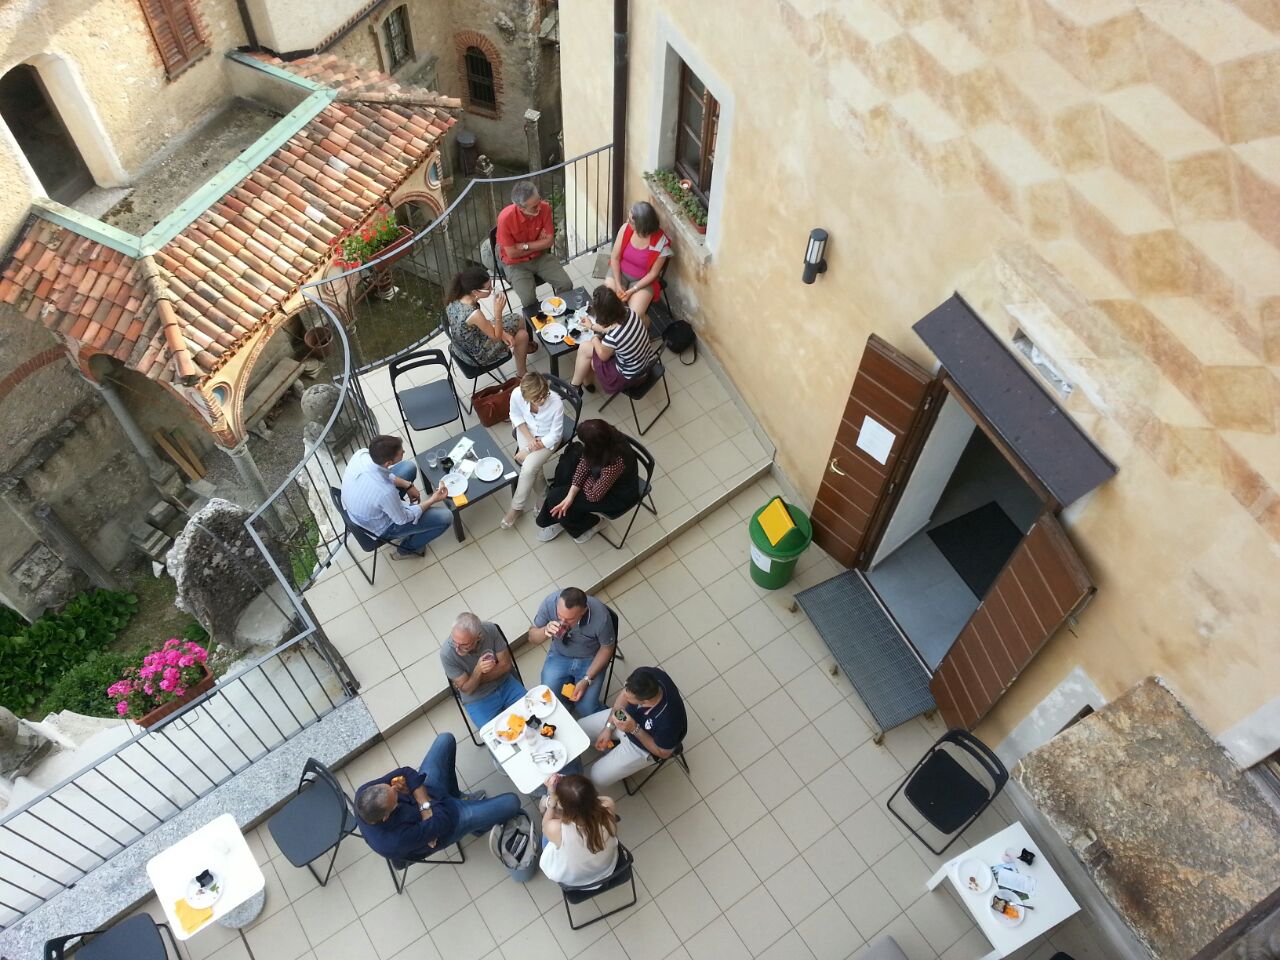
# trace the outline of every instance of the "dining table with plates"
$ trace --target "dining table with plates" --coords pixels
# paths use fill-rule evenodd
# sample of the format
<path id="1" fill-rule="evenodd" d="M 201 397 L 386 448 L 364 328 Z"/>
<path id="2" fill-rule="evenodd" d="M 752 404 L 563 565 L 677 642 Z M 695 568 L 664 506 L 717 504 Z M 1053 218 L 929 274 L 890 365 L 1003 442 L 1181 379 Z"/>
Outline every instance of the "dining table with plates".
<path id="1" fill-rule="evenodd" d="M 588 313 L 590 296 L 584 287 L 576 287 L 560 296 L 554 295 L 524 307 L 523 313 L 532 335 L 536 335 L 547 350 L 552 375 L 560 377 L 559 358 L 576 351 L 578 345 L 595 336 L 588 325 Z"/>
<path id="2" fill-rule="evenodd" d="M 501 768 L 521 792 L 531 795 L 549 778 L 585 752 L 591 742 L 566 705 L 546 685 L 537 685 L 479 729 L 479 734 Z"/>

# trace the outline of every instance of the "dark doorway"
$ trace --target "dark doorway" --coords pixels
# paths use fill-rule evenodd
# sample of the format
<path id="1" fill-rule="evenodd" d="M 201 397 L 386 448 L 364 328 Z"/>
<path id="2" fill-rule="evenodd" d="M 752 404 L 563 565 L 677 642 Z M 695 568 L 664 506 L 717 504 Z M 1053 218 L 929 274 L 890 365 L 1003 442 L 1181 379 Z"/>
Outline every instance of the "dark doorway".
<path id="1" fill-rule="evenodd" d="M 0 113 L 50 198 L 61 203 L 70 204 L 91 188 L 94 182 L 80 154 L 45 90 L 35 69 L 24 63 L 12 69 L 0 79 Z"/>

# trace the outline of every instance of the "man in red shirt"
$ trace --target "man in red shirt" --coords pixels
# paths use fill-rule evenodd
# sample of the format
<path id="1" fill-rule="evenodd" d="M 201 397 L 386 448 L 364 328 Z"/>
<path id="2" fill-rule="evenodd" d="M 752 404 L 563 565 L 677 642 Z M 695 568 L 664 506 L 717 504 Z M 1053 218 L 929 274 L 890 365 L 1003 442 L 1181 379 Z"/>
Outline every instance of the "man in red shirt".
<path id="1" fill-rule="evenodd" d="M 523 307 L 536 302 L 535 290 L 539 282 L 550 282 L 556 294 L 563 294 L 574 286 L 552 251 L 554 244 L 554 226 L 550 204 L 542 199 L 535 184 L 530 181 L 520 181 L 512 189 L 512 204 L 502 210 L 497 219 L 497 246 L 507 277 Z"/>

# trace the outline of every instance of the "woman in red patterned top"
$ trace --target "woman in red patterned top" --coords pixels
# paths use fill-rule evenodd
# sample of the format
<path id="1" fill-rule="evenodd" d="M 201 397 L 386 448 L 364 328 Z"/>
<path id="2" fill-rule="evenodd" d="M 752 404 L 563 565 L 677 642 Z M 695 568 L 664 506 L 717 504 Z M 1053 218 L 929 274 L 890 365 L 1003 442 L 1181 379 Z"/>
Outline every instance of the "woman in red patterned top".
<path id="1" fill-rule="evenodd" d="M 540 529 L 538 539 L 545 542 L 553 539 L 566 529 L 577 543 L 584 543 L 597 533 L 600 512 L 613 513 L 634 505 L 638 492 L 638 472 L 635 458 L 625 435 L 605 420 L 593 419 L 578 424 L 577 441 L 569 447 L 558 463 L 555 476 L 536 521 Z"/>

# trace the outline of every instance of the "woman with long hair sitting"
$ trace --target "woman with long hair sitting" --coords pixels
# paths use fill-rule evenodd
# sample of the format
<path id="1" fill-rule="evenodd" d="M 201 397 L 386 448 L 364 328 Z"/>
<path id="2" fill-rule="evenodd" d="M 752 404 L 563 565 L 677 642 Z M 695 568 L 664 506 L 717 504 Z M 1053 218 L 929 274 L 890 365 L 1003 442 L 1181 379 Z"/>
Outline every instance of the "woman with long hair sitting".
<path id="1" fill-rule="evenodd" d="M 464 357 L 479 367 L 504 359 L 508 350 L 514 357 L 517 376 L 522 378 L 526 371 L 526 355 L 537 350 L 536 343 L 531 344 L 527 328 L 522 318 L 513 313 L 505 314 L 507 299 L 505 293 L 500 293 L 493 299 L 492 318 L 484 312 L 481 302 L 492 294 L 492 280 L 484 266 L 472 266 L 464 269 L 453 277 L 446 290 L 446 317 L 449 340 Z"/>
<path id="2" fill-rule="evenodd" d="M 577 441 L 567 449 L 557 465 L 555 476 L 536 520 L 540 529 L 537 535 L 539 541 L 550 541 L 566 529 L 577 543 L 584 543 L 597 533 L 599 522 L 598 512 L 615 513 L 634 505 L 638 492 L 638 471 L 636 459 L 625 435 L 611 424 L 601 419 L 584 420 L 577 428 Z"/>
<path id="3" fill-rule="evenodd" d="M 642 382 L 647 377 L 654 358 L 654 350 L 645 324 L 635 311 L 621 301 L 616 293 L 606 285 L 600 285 L 593 291 L 590 327 L 598 336 L 581 344 L 576 358 L 572 385 L 590 390 L 593 378 L 607 394 L 615 394 L 627 387 Z"/>
<path id="4" fill-rule="evenodd" d="M 572 886 L 588 886 L 607 879 L 615 868 L 618 854 L 617 819 L 612 799 L 599 793 L 590 779 L 580 774 L 551 776 L 546 783 L 548 792 L 542 803 L 543 812 L 542 831 L 546 841 L 540 857 L 540 869 L 553 882 Z"/>

